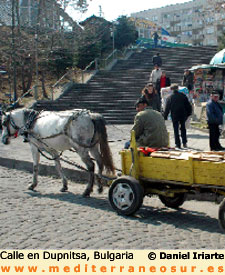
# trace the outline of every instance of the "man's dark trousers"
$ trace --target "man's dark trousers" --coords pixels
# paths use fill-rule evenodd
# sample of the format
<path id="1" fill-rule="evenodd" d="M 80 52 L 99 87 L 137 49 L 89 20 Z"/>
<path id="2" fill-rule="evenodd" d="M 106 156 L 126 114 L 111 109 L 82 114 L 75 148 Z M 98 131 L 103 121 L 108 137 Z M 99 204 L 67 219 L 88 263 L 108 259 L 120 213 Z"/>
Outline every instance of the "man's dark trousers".
<path id="1" fill-rule="evenodd" d="M 221 149 L 221 144 L 219 142 L 220 131 L 219 130 L 219 125 L 217 124 L 208 124 L 209 130 L 209 141 L 210 149 L 212 150 L 216 150 Z"/>
<path id="2" fill-rule="evenodd" d="M 173 123 L 174 132 L 175 142 L 176 146 L 180 148 L 181 147 L 181 143 L 179 133 L 179 127 L 180 125 L 181 135 L 183 145 L 186 145 L 187 143 L 186 129 L 185 124 L 185 120 L 180 120 L 178 121 L 172 121 Z"/>

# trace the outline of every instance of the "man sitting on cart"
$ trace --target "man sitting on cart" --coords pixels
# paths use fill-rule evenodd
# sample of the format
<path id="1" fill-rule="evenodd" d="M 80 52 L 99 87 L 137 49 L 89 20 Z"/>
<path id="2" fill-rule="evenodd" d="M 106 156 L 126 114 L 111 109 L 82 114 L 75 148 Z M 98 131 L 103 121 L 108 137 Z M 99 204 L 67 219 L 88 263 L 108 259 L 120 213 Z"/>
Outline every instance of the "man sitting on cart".
<path id="1" fill-rule="evenodd" d="M 167 147 L 168 145 L 168 134 L 165 123 L 164 119 L 160 112 L 153 110 L 149 105 L 148 107 L 148 103 L 146 99 L 142 97 L 138 99 L 135 105 L 137 112 L 138 112 L 134 120 L 134 124 L 132 128 L 135 132 L 136 141 L 138 146 L 157 148 Z"/>

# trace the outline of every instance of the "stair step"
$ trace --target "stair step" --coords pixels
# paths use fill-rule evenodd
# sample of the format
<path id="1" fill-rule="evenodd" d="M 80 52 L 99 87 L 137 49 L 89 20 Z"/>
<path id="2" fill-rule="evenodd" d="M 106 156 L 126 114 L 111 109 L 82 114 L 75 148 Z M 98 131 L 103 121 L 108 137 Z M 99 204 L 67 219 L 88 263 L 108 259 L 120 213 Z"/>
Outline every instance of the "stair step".
<path id="1" fill-rule="evenodd" d="M 134 105 L 137 98 L 140 97 L 141 91 L 148 81 L 151 72 L 153 68 L 152 61 L 153 55 L 159 52 L 163 62 L 162 69 L 166 71 L 172 82 L 181 83 L 183 76 L 184 70 L 198 64 L 208 64 L 218 49 L 214 47 L 187 47 L 185 48 L 163 48 L 147 50 L 140 52 L 135 52 L 126 60 L 119 60 L 110 71 L 106 71 L 100 70 L 87 84 L 74 84 L 69 91 L 63 94 L 55 101 L 39 101 L 32 107 L 37 110 L 52 110 L 57 111 L 78 108 L 85 108 L 103 114 L 108 124 L 132 124 L 136 112 Z"/>

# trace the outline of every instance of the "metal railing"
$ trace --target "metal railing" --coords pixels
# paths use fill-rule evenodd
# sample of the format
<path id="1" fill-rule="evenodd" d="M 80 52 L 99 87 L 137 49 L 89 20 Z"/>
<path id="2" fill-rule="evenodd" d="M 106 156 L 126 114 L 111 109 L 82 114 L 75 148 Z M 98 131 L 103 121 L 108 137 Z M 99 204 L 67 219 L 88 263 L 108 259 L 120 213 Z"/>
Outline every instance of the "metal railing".
<path id="1" fill-rule="evenodd" d="M 118 50 L 116 49 L 109 54 L 106 58 L 102 59 L 96 58 L 87 65 L 84 70 L 78 71 L 76 73 L 76 81 L 83 84 L 87 82 L 93 75 L 94 73 L 100 69 L 106 69 L 114 60 L 119 59 L 119 58 L 124 59 L 128 53 L 128 52 L 133 51 L 133 48 L 127 47 L 124 51 Z M 74 72 L 74 69 L 71 69 L 62 76 L 55 84 L 51 86 L 51 100 L 54 100 L 54 90 L 61 81 L 67 76 L 73 72 Z M 94 69 L 90 69 L 93 65 Z"/>
<path id="2" fill-rule="evenodd" d="M 84 83 L 85 72 L 86 73 L 87 73 L 89 69 L 90 68 L 91 68 L 94 63 L 94 69 L 95 67 L 94 71 L 97 71 L 98 69 L 98 60 L 97 58 L 95 59 L 88 64 L 85 68 L 85 69 L 81 71 L 81 75 L 82 83 Z"/>
<path id="3" fill-rule="evenodd" d="M 73 69 L 70 70 L 63 75 L 57 82 L 56 80 L 56 83 L 51 86 L 51 99 L 53 102 L 54 98 L 54 88 L 56 88 L 56 87 L 66 76 L 70 74 Z"/>

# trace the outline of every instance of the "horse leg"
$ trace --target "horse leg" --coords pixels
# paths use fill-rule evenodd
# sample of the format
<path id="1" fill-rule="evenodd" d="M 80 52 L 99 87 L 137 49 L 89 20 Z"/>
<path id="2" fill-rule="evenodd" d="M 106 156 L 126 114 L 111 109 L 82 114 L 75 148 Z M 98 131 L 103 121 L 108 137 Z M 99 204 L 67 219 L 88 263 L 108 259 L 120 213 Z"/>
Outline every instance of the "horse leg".
<path id="1" fill-rule="evenodd" d="M 89 174 L 89 181 L 87 187 L 84 192 L 83 195 L 85 197 L 89 197 L 91 192 L 93 191 L 94 179 L 94 170 L 95 166 L 93 161 L 92 161 L 87 149 L 85 148 L 76 148 L 77 153 L 78 153 L 81 158 L 81 159 L 85 164 L 88 170 Z"/>
<path id="2" fill-rule="evenodd" d="M 31 190 L 35 190 L 33 189 L 37 186 L 38 182 L 38 172 L 39 168 L 40 154 L 38 151 L 38 148 L 32 145 L 31 144 L 31 149 L 33 161 L 33 183 L 30 185 L 29 185 L 28 189 Z"/>
<path id="3" fill-rule="evenodd" d="M 99 177 L 97 177 L 98 191 L 98 193 L 102 193 L 103 191 L 103 185 L 101 177 L 102 175 L 103 167 L 103 163 L 101 155 L 99 151 L 99 145 L 97 144 L 92 148 L 91 147 L 90 151 L 92 155 L 96 161 L 98 166 L 98 173 Z"/>
<path id="4" fill-rule="evenodd" d="M 60 191 L 63 192 L 67 191 L 68 189 L 67 180 L 62 170 L 62 168 L 58 157 L 56 160 L 55 158 L 55 163 L 56 169 L 58 172 L 62 180 L 63 186 Z"/>

